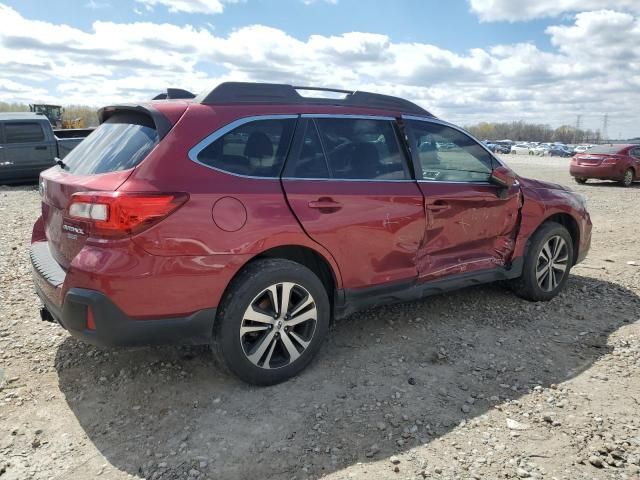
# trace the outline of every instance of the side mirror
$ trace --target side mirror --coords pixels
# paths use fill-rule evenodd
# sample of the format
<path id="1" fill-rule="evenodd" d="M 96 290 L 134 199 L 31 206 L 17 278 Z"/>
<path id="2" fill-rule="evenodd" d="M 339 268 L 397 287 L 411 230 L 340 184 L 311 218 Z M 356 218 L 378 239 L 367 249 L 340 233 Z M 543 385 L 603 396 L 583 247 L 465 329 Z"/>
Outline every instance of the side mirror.
<path id="1" fill-rule="evenodd" d="M 490 179 L 491 183 L 503 188 L 509 189 L 517 182 L 517 178 L 514 172 L 508 168 L 504 166 L 497 166 L 492 172 Z"/>

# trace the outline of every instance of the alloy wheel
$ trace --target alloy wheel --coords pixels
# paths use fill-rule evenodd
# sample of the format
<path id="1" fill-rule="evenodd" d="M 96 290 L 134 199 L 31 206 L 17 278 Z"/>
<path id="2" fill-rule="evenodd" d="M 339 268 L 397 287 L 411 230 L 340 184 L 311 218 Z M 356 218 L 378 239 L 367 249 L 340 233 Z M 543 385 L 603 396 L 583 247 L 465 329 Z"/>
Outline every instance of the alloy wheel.
<path id="1" fill-rule="evenodd" d="M 540 251 L 536 267 L 536 279 L 539 287 L 546 292 L 551 292 L 561 283 L 569 267 L 569 260 L 568 247 L 565 239 L 558 235 L 549 238 Z"/>
<path id="2" fill-rule="evenodd" d="M 630 186 L 633 182 L 634 175 L 632 170 L 630 169 L 628 169 L 625 173 L 623 180 L 623 185 L 628 186 Z"/>
<path id="3" fill-rule="evenodd" d="M 266 369 L 282 368 L 296 361 L 304 352 L 310 344 L 315 333 L 318 314 L 315 300 L 303 286 L 290 282 L 281 282 L 270 286 L 262 291 L 253 299 L 243 315 L 240 331 L 240 341 L 246 358 L 258 367 Z"/>

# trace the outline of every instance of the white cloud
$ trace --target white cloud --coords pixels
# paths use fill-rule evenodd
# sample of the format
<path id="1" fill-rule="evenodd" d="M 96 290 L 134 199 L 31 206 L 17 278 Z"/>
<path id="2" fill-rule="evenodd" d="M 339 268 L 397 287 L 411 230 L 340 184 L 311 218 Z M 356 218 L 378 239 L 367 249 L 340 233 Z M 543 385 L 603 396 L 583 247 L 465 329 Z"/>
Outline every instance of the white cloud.
<path id="1" fill-rule="evenodd" d="M 462 54 L 428 44 L 397 42 L 385 35 L 357 32 L 331 36 L 315 35 L 300 40 L 279 29 L 260 25 L 247 26 L 220 36 L 209 29 L 147 22 L 121 23 L 97 21 L 87 30 L 25 18 L 11 8 L 0 4 L 0 100 L 29 102 L 46 101 L 100 105 L 144 100 L 171 86 L 199 92 L 225 80 L 268 81 L 377 91 L 411 99 L 444 118 L 463 124 L 485 121 L 525 120 L 550 124 L 575 123 L 576 114 L 582 114 L 585 127 L 598 128 L 605 113 L 609 113 L 611 133 L 639 136 L 640 72 L 640 19 L 635 15 L 605 10 L 579 13 L 572 24 L 548 27 L 547 32 L 554 49 L 544 52 L 531 43 L 498 45 L 488 49 L 474 49 Z"/>
<path id="2" fill-rule="evenodd" d="M 486 22 L 505 21 L 523 21 L 537 18 L 554 17 L 566 13 L 573 13 L 604 9 L 608 8 L 640 13 L 640 0 L 634 0 L 469 0 L 471 10 L 478 15 L 481 20 Z"/>
<path id="3" fill-rule="evenodd" d="M 151 9 L 156 6 L 159 5 L 165 6 L 172 13 L 182 12 L 189 13 L 218 14 L 222 13 L 224 9 L 224 3 L 235 3 L 235 0 L 135 0 L 138 2 L 143 4 L 147 9 Z"/>

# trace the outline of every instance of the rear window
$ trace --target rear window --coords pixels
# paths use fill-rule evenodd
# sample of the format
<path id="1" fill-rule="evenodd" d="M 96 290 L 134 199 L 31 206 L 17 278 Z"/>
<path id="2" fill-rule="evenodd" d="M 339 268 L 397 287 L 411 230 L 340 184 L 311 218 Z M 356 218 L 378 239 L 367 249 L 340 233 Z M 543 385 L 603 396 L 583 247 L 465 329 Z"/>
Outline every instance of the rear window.
<path id="1" fill-rule="evenodd" d="M 139 164 L 157 144 L 159 140 L 157 132 L 151 118 L 146 115 L 136 112 L 125 112 L 114 114 L 94 131 L 64 158 L 65 169 L 74 174 L 81 175 L 99 174 L 124 170 L 132 168 Z"/>
<path id="2" fill-rule="evenodd" d="M 585 153 L 594 154 L 616 154 L 623 148 L 619 145 L 599 145 L 588 149 Z"/>
<path id="3" fill-rule="evenodd" d="M 16 123 L 5 123 L 5 127 L 6 143 L 12 144 L 13 143 L 25 143 L 40 142 L 44 141 L 44 133 L 41 126 L 37 123 L 18 122 Z"/>

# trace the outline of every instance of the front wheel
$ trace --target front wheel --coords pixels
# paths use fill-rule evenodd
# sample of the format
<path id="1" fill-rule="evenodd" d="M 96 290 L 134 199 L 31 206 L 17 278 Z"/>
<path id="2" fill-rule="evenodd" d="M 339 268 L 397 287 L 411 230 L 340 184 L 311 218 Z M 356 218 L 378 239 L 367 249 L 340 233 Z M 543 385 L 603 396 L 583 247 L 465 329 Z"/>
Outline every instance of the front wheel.
<path id="1" fill-rule="evenodd" d="M 574 177 L 575 182 L 582 185 L 583 183 L 584 185 L 587 181 L 587 178 L 579 177 Z"/>
<path id="2" fill-rule="evenodd" d="M 533 235 L 529 241 L 522 274 L 520 277 L 511 281 L 511 286 L 517 295 L 530 301 L 548 301 L 555 297 L 563 288 L 568 278 L 570 270 L 573 264 L 573 244 L 571 236 L 565 227 L 555 222 L 549 222 L 542 225 Z"/>
<path id="3" fill-rule="evenodd" d="M 217 314 L 212 350 L 219 363 L 245 382 L 258 385 L 272 385 L 289 379 L 305 368 L 317 353 L 328 330 L 330 317 L 330 305 L 326 289 L 318 277 L 303 265 L 285 259 L 262 259 L 249 264 L 230 285 Z"/>
<path id="4" fill-rule="evenodd" d="M 630 187 L 632 184 L 634 180 L 634 173 L 633 169 L 630 168 L 626 170 L 624 175 L 622 181 L 620 182 L 622 186 L 626 187 Z"/>

